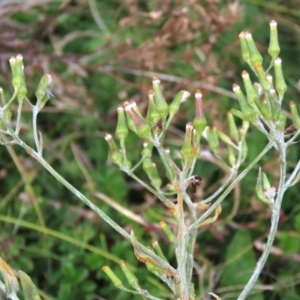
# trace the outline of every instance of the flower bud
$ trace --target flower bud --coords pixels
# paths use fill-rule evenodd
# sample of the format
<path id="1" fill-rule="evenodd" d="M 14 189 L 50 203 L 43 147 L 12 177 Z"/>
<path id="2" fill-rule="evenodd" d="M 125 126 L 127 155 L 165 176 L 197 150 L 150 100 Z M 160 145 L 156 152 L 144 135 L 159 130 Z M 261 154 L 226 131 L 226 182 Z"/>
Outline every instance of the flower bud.
<path id="1" fill-rule="evenodd" d="M 228 152 L 228 160 L 230 164 L 232 167 L 235 166 L 236 162 L 236 159 L 232 146 L 228 144 L 227 146 Z"/>
<path id="2" fill-rule="evenodd" d="M 44 74 L 39 83 L 38 87 L 35 94 L 37 99 L 37 101 L 36 105 L 39 111 L 41 110 L 49 99 L 50 95 L 49 96 L 48 89 L 49 85 L 52 81 L 52 79 L 50 75 L 48 74 Z"/>
<path id="3" fill-rule="evenodd" d="M 258 98 L 258 96 L 255 89 L 252 84 L 251 80 L 249 76 L 249 73 L 245 71 L 243 71 L 242 74 L 242 76 L 246 92 L 248 103 L 253 107 L 255 103 L 255 98 Z"/>
<path id="4" fill-rule="evenodd" d="M 170 243 L 174 243 L 175 244 L 177 240 L 176 236 L 175 235 L 169 227 L 164 221 L 160 221 L 159 224 L 164 232 L 168 238 L 170 242 Z"/>
<path id="5" fill-rule="evenodd" d="M 258 78 L 260 83 L 265 91 L 269 89 L 271 87 L 270 83 L 266 80 L 265 73 L 265 72 L 261 64 L 255 64 L 254 67 Z"/>
<path id="6" fill-rule="evenodd" d="M 227 118 L 229 126 L 229 131 L 232 138 L 236 141 L 240 140 L 239 139 L 239 136 L 237 127 L 233 116 L 231 112 L 228 112 L 227 114 Z"/>
<path id="7" fill-rule="evenodd" d="M 149 124 L 145 121 L 139 112 L 135 102 L 131 102 L 125 106 L 125 110 L 130 116 L 135 126 L 137 135 L 146 140 L 151 140 L 152 138 L 151 128 Z"/>
<path id="8" fill-rule="evenodd" d="M 20 54 L 16 56 L 15 60 L 11 59 L 11 61 L 10 59 L 13 78 L 12 79 L 12 84 L 17 94 L 17 98 L 19 103 L 22 103 L 27 93 L 27 88 L 25 83 L 24 72 L 23 58 Z"/>
<path id="9" fill-rule="evenodd" d="M 241 49 L 243 60 L 249 64 L 250 66 L 250 54 L 246 38 L 245 39 L 246 32 L 242 32 L 239 34 Z"/>
<path id="10" fill-rule="evenodd" d="M 123 260 L 121 260 L 120 263 L 121 270 L 122 270 L 130 286 L 132 286 L 134 289 L 139 290 L 141 289 L 138 283 L 138 281 L 136 277 L 130 269 L 128 268 Z"/>
<path id="11" fill-rule="evenodd" d="M 158 256 L 166 261 L 168 261 L 164 254 L 163 253 L 161 248 L 157 240 L 154 239 L 153 238 L 151 243 L 153 248 L 155 252 Z"/>
<path id="12" fill-rule="evenodd" d="M 1 104 L 0 105 L 4 106 L 6 103 L 5 95 L 3 90 L 0 86 L 0 98 Z"/>
<path id="13" fill-rule="evenodd" d="M 193 126 L 191 122 L 190 122 L 186 124 L 186 130 L 183 145 L 180 152 L 184 162 L 186 163 L 192 159 L 193 141 L 193 130 L 194 130 Z"/>
<path id="14" fill-rule="evenodd" d="M 267 178 L 265 174 L 261 172 L 261 168 L 259 168 L 259 171 L 257 179 L 256 188 L 256 193 L 258 198 L 263 202 L 267 204 L 272 208 L 274 207 L 274 204 L 275 190 L 271 188 Z"/>
<path id="15" fill-rule="evenodd" d="M 197 133 L 197 139 L 199 143 L 202 134 L 207 124 L 207 122 L 204 113 L 202 97 L 202 94 L 198 89 L 195 94 L 195 116 L 193 122 L 193 126 L 195 129 Z"/>
<path id="16" fill-rule="evenodd" d="M 217 127 L 214 126 L 211 130 L 209 127 L 206 127 L 205 131 L 206 135 L 209 145 L 209 146 L 211 150 L 216 155 L 219 148 L 219 141 L 217 133 Z"/>
<path id="17" fill-rule="evenodd" d="M 190 93 L 186 91 L 180 91 L 176 96 L 170 105 L 169 108 L 170 117 L 173 118 L 174 116 L 179 110 L 181 103 L 183 103 L 190 95 Z"/>
<path id="18" fill-rule="evenodd" d="M 300 129 L 300 121 L 299 114 L 297 108 L 294 103 L 294 102 L 291 101 L 289 105 L 290 105 L 290 109 L 291 111 L 293 124 L 296 129 Z"/>
<path id="19" fill-rule="evenodd" d="M 117 276 L 108 266 L 104 266 L 102 269 L 106 274 L 115 286 L 120 289 L 124 289 L 125 288 L 122 283 L 120 279 Z"/>
<path id="20" fill-rule="evenodd" d="M 143 151 L 142 149 L 141 154 L 143 158 L 147 157 L 151 157 L 152 153 L 153 145 L 152 143 L 144 142 L 143 145 Z"/>
<path id="21" fill-rule="evenodd" d="M 242 149 L 242 153 L 241 158 L 243 162 L 246 158 L 248 153 L 248 148 L 247 143 L 245 138 L 243 138 L 241 144 Z"/>
<path id="22" fill-rule="evenodd" d="M 251 34 L 252 33 L 248 32 L 245 35 L 245 36 L 249 50 L 250 54 L 250 60 L 253 66 L 257 65 L 261 65 L 263 60 L 263 59 L 255 44 Z"/>
<path id="23" fill-rule="evenodd" d="M 147 116 L 146 118 L 148 122 L 149 122 L 151 126 L 155 125 L 161 118 L 160 114 L 159 113 L 156 108 L 156 105 L 154 101 L 154 93 L 151 89 L 148 93 L 148 107 Z"/>
<path id="24" fill-rule="evenodd" d="M 112 162 L 119 166 L 122 166 L 123 158 L 122 154 L 117 147 L 111 135 L 110 134 L 106 134 L 105 139 L 108 143 L 110 150 L 110 154 Z"/>
<path id="25" fill-rule="evenodd" d="M 163 120 L 166 119 L 167 116 L 169 112 L 169 108 L 167 103 L 161 91 L 160 86 L 160 81 L 157 77 L 153 77 L 152 84 L 153 82 L 153 87 L 156 103 L 156 108 Z"/>
<path id="26" fill-rule="evenodd" d="M 159 176 L 157 168 L 155 164 L 151 161 L 150 157 L 145 157 L 143 161 L 143 168 L 149 179 L 150 179 L 151 183 L 155 188 L 155 189 L 159 190 L 162 184 L 162 182 Z"/>
<path id="27" fill-rule="evenodd" d="M 275 85 L 280 101 L 282 100 L 287 89 L 287 86 L 285 82 L 282 70 L 282 62 L 280 58 L 278 57 L 277 57 L 274 62 L 275 81 Z"/>
<path id="28" fill-rule="evenodd" d="M 272 58 L 273 61 L 279 54 L 280 52 L 279 42 L 278 41 L 277 23 L 277 22 L 273 20 L 271 21 L 270 22 L 270 40 L 269 45 L 268 52 Z"/>
<path id="29" fill-rule="evenodd" d="M 118 114 L 118 121 L 116 129 L 115 134 L 120 141 L 121 141 L 121 145 L 123 144 L 124 146 L 124 142 L 129 133 L 126 121 L 124 109 L 122 106 L 119 106 L 117 110 Z"/>
<path id="30" fill-rule="evenodd" d="M 243 93 L 240 88 L 237 84 L 233 84 L 233 90 L 236 95 L 240 105 L 241 110 L 243 115 L 243 119 L 244 119 L 250 122 L 254 122 L 256 118 L 254 110 L 251 107 L 246 100 L 246 99 Z"/>

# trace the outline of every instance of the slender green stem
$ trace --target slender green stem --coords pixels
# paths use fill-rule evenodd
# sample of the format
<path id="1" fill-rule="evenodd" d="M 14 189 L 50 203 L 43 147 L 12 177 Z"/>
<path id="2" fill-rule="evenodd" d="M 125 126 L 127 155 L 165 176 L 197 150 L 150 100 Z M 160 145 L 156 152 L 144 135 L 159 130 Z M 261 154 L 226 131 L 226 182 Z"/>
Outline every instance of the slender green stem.
<path id="1" fill-rule="evenodd" d="M 38 135 L 37 126 L 37 117 L 38 113 L 37 106 L 35 106 L 33 107 L 32 116 L 32 120 L 33 136 L 36 148 L 37 151 L 40 156 L 42 152 L 42 149 L 40 149 L 40 143 Z"/>
<path id="2" fill-rule="evenodd" d="M 253 167 L 272 147 L 274 143 L 270 142 L 269 143 L 261 152 L 247 167 L 240 175 L 236 177 L 236 178 L 227 188 L 223 193 L 198 220 L 191 225 L 189 226 L 188 231 L 191 232 L 197 229 L 200 224 L 210 215 L 225 198 L 232 190 L 237 184 L 239 182 L 240 182 Z"/>
<path id="3" fill-rule="evenodd" d="M 281 205 L 285 191 L 286 167 L 286 146 L 283 139 L 279 143 L 278 141 L 278 146 L 280 154 L 280 179 L 275 205 L 273 211 L 272 210 L 271 226 L 266 245 L 260 258 L 256 265 L 255 269 L 250 278 L 248 282 L 239 296 L 237 300 L 244 300 L 248 295 L 251 291 L 257 280 L 266 262 L 271 250 L 277 231 L 280 214 Z"/>

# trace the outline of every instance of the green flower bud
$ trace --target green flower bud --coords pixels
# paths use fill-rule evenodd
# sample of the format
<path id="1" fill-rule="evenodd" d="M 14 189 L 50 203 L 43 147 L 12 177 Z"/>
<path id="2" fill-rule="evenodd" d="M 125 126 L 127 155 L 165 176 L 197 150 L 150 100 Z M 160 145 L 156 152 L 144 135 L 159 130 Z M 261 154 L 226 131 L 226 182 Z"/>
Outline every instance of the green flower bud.
<path id="1" fill-rule="evenodd" d="M 154 239 L 153 238 L 151 243 L 153 248 L 155 252 L 158 256 L 166 261 L 168 261 L 164 254 L 163 253 L 161 248 L 157 240 Z"/>
<path id="2" fill-rule="evenodd" d="M 250 54 L 247 41 L 245 37 L 246 33 L 247 32 L 242 32 L 239 34 L 241 49 L 243 60 L 249 64 L 250 66 Z"/>
<path id="3" fill-rule="evenodd" d="M 268 104 L 264 103 L 262 103 L 260 99 L 256 98 L 255 99 L 255 104 L 257 107 L 259 111 L 265 120 L 272 120 L 272 114 L 269 108 Z"/>
<path id="4" fill-rule="evenodd" d="M 46 103 L 50 98 L 49 90 L 48 89 L 49 85 L 52 81 L 52 79 L 50 75 L 49 74 L 45 74 L 41 79 L 39 83 L 38 87 L 35 94 L 37 99 L 37 103 L 36 105 L 39 111 L 43 108 Z"/>
<path id="5" fill-rule="evenodd" d="M 218 137 L 225 143 L 231 145 L 233 144 L 232 141 L 229 136 L 228 136 L 224 133 L 218 130 L 216 130 Z"/>
<path id="6" fill-rule="evenodd" d="M 255 103 L 255 98 L 258 98 L 258 96 L 255 89 L 252 84 L 251 80 L 249 76 L 249 73 L 245 71 L 243 71 L 242 74 L 242 76 L 246 92 L 248 103 L 253 107 Z"/>
<path id="7" fill-rule="evenodd" d="M 151 126 L 155 125 L 161 118 L 160 114 L 159 113 L 156 108 L 156 105 L 154 101 L 154 93 L 151 89 L 151 91 L 149 91 L 148 96 L 149 100 L 148 101 L 148 107 L 147 116 L 146 118 L 148 122 L 149 122 Z"/>
<path id="8" fill-rule="evenodd" d="M 227 147 L 228 151 L 228 160 L 231 166 L 235 166 L 236 162 L 236 159 L 232 146 L 231 147 L 228 143 Z"/>
<path id="9" fill-rule="evenodd" d="M 267 81 L 265 76 L 265 72 L 261 64 L 255 64 L 254 67 L 258 78 L 264 90 L 268 90 L 271 86 L 269 82 Z"/>
<path id="10" fill-rule="evenodd" d="M 161 276 L 165 276 L 162 270 L 154 265 L 148 262 L 145 262 L 145 264 L 148 270 L 149 271 L 153 273 L 158 277 L 161 278 Z M 153 247 L 148 246 L 147 249 L 153 252 L 155 251 L 151 248 Z"/>
<path id="11" fill-rule="evenodd" d="M 186 126 L 186 130 L 183 145 L 180 152 L 184 162 L 186 163 L 192 159 L 193 141 L 193 130 L 194 130 L 193 126 L 191 122 L 188 122 Z"/>
<path id="12" fill-rule="evenodd" d="M 256 118 L 255 112 L 248 103 L 243 93 L 240 88 L 237 84 L 233 84 L 233 90 L 236 95 L 240 105 L 241 110 L 243 114 L 244 119 L 250 122 L 254 122 Z"/>
<path id="13" fill-rule="evenodd" d="M 161 91 L 160 86 L 160 81 L 157 77 L 153 77 L 152 84 L 153 82 L 153 87 L 156 103 L 156 108 L 163 120 L 166 119 L 167 116 L 169 112 L 169 108 L 167 103 Z"/>
<path id="14" fill-rule="evenodd" d="M 25 83 L 24 72 L 23 58 L 21 54 L 17 55 L 15 63 L 13 79 L 12 80 L 12 84 L 14 88 L 17 92 L 17 98 L 19 103 L 22 103 L 27 93 L 27 88 Z"/>
<path id="15" fill-rule="evenodd" d="M 176 96 L 170 105 L 169 108 L 170 117 L 173 118 L 174 116 L 179 110 L 181 103 L 183 103 L 190 95 L 190 93 L 186 91 L 180 91 Z"/>
<path id="16" fill-rule="evenodd" d="M 125 140 L 128 135 L 128 129 L 127 125 L 126 120 L 124 109 L 122 106 L 119 106 L 117 110 L 118 114 L 118 121 L 116 129 L 115 134 L 119 140 L 120 140 L 123 145 Z"/>
<path id="17" fill-rule="evenodd" d="M 270 40 L 269 45 L 268 52 L 272 58 L 273 61 L 280 53 L 280 48 L 278 40 L 277 23 L 277 22 L 273 20 L 271 21 L 270 22 Z"/>
<path id="18" fill-rule="evenodd" d="M 141 289 L 138 283 L 138 281 L 135 275 L 130 270 L 126 265 L 124 261 L 122 259 L 120 262 L 121 269 L 123 272 L 130 286 L 132 286 L 134 289 L 139 290 Z"/>
<path id="19" fill-rule="evenodd" d="M 110 154 L 112 162 L 119 166 L 119 167 L 123 165 L 123 158 L 122 154 L 117 147 L 111 135 L 110 134 L 106 134 L 105 139 L 108 143 L 110 150 Z"/>
<path id="20" fill-rule="evenodd" d="M 294 102 L 291 101 L 289 105 L 290 105 L 290 109 L 291 111 L 293 124 L 296 129 L 300 129 L 300 121 L 299 114 L 297 108 L 294 103 Z"/>
<path id="21" fill-rule="evenodd" d="M 275 85 L 280 101 L 282 100 L 287 89 L 287 86 L 285 82 L 282 70 L 282 60 L 278 57 L 277 57 L 274 62 L 275 81 Z"/>
<path id="22" fill-rule="evenodd" d="M 139 112 L 135 102 L 131 102 L 125 106 L 125 110 L 130 116 L 134 123 L 136 130 L 137 135 L 146 140 L 152 140 L 152 136 L 151 129 L 150 125 L 145 121 Z"/>
<path id="23" fill-rule="evenodd" d="M 271 88 L 273 88 L 273 76 L 271 74 L 267 74 L 265 77 L 267 82 L 268 82 Z"/>
<path id="24" fill-rule="evenodd" d="M 258 198 L 263 202 L 267 204 L 272 208 L 274 207 L 274 199 L 276 192 L 275 190 L 270 187 L 268 189 L 269 184 L 266 176 L 263 172 L 263 177 L 262 175 L 261 168 L 259 168 L 259 171 L 257 179 L 256 188 L 256 193 Z M 268 186 L 264 186 L 265 183 Z M 273 202 L 272 200 L 273 198 Z"/>
<path id="25" fill-rule="evenodd" d="M 144 142 L 143 145 L 144 148 L 143 149 L 141 153 L 141 154 L 143 158 L 150 157 L 151 157 L 152 154 L 153 144 L 146 142 Z"/>
<path id="26" fill-rule="evenodd" d="M 0 105 L 4 106 L 6 103 L 5 95 L 2 88 L 0 86 L 0 98 L 1 104 Z"/>
<path id="27" fill-rule="evenodd" d="M 126 110 L 125 108 L 125 112 L 127 124 L 129 129 L 135 133 L 137 133 L 136 127 L 134 122 L 130 115 Z M 125 101 L 123 105 L 124 109 L 127 105 L 131 104 L 127 101 Z"/>
<path id="28" fill-rule="evenodd" d="M 217 128 L 215 126 L 211 129 L 208 127 L 206 127 L 205 132 L 209 145 L 210 148 L 214 154 L 217 154 L 217 152 L 219 148 L 219 141 L 217 132 Z"/>
<path id="29" fill-rule="evenodd" d="M 120 289 L 124 289 L 125 288 L 122 283 L 120 279 L 117 276 L 108 266 L 104 266 L 102 269 L 106 274 L 115 286 Z"/>
<path id="30" fill-rule="evenodd" d="M 207 122 L 204 113 L 202 97 L 202 94 L 198 89 L 195 94 L 195 116 L 193 122 L 193 126 L 195 129 L 197 133 L 197 139 L 199 143 L 202 134 L 207 124 Z"/>
<path id="31" fill-rule="evenodd" d="M 39 295 L 38 290 L 34 284 L 29 276 L 24 272 L 19 270 L 18 273 L 20 280 L 24 296 L 25 300 L 41 300 L 41 299 Z"/>
<path id="32" fill-rule="evenodd" d="M 243 120 L 244 118 L 244 117 L 243 113 L 235 109 L 231 109 L 230 112 L 237 117 L 238 117 L 238 118 Z"/>
<path id="33" fill-rule="evenodd" d="M 168 225 L 163 221 L 160 221 L 159 224 L 171 243 L 175 244 L 177 240 L 176 236 L 172 231 Z"/>
<path id="34" fill-rule="evenodd" d="M 232 138 L 236 141 L 240 140 L 239 139 L 239 136 L 237 127 L 233 116 L 231 112 L 228 112 L 227 114 L 227 118 L 229 126 L 229 131 Z"/>
<path id="35" fill-rule="evenodd" d="M 151 183 L 157 190 L 161 188 L 162 182 L 159 176 L 157 168 L 155 164 L 151 161 L 150 157 L 146 157 L 143 161 L 143 168 L 145 172 L 149 178 L 151 182 Z"/>
<path id="36" fill-rule="evenodd" d="M 242 149 L 242 155 L 241 157 L 243 162 L 245 159 L 246 159 L 248 151 L 248 147 L 246 141 L 246 139 L 243 139 L 241 143 Z"/>
<path id="37" fill-rule="evenodd" d="M 245 35 L 245 36 L 248 46 L 250 54 L 250 60 L 253 66 L 257 65 L 257 64 L 261 65 L 263 60 L 263 59 L 255 44 L 251 34 L 252 33 L 248 32 Z"/>

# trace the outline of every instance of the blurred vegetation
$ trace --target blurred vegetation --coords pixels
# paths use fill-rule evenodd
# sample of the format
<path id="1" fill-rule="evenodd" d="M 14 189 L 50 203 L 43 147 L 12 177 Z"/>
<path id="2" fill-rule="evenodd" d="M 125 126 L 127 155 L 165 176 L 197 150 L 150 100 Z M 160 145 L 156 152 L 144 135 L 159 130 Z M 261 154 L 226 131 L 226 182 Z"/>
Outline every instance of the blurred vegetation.
<path id="1" fill-rule="evenodd" d="M 226 131 L 226 113 L 235 103 L 231 87 L 233 82 L 241 83 L 240 73 L 246 66 L 240 55 L 238 33 L 245 29 L 251 31 L 261 51 L 267 52 L 270 20 L 275 19 L 278 24 L 284 70 L 289 87 L 287 99 L 297 101 L 299 94 L 295 86 L 299 80 L 300 50 L 300 1 L 267 1 L 170 0 L 162 1 L 106 0 L 40 1 L 36 0 L 4 1 L 0 1 L 0 84 L 8 93 L 11 77 L 7 60 L 21 52 L 26 64 L 26 78 L 31 100 L 35 101 L 34 92 L 41 75 L 47 72 L 53 76 L 52 90 L 56 96 L 43 110 L 39 118 L 39 125 L 44 138 L 45 157 L 63 176 L 127 229 L 133 228 L 139 240 L 148 245 L 152 237 L 159 239 L 169 257 L 173 257 L 173 250 L 156 224 L 161 220 L 172 222 L 168 212 L 136 183 L 128 179 L 108 161 L 108 149 L 103 137 L 106 132 L 113 132 L 116 124 L 117 106 L 126 100 L 134 99 L 143 112 L 147 106 L 147 93 L 151 87 L 151 77 L 155 75 L 161 79 L 166 96 L 170 100 L 181 88 L 193 92 L 198 88 L 203 92 L 207 116 L 213 124 Z M 132 266 L 143 287 L 159 297 L 170 299 L 168 289 L 148 272 L 134 257 L 129 244 L 91 212 L 19 148 L 9 146 L 0 148 L 0 200 L 0 256 L 15 269 L 21 269 L 31 276 L 44 299 L 140 299 L 115 288 L 100 269 L 106 263 L 121 276 L 117 262 L 122 259 Z M 258 173 L 254 170 L 224 203 L 222 216 L 218 222 L 200 232 L 196 249 L 196 266 L 195 281 L 199 299 L 209 299 L 206 293 L 213 291 L 224 299 L 235 299 L 255 264 L 255 258 L 260 254 L 268 232 L 270 212 L 266 206 L 257 201 L 253 188 Z M 288 192 L 283 205 L 280 227 L 272 254 L 251 299 L 300 299 L 300 218 L 299 187 L 295 187 Z M 195 168 L 203 180 L 199 197 L 209 194 L 226 177 L 213 161 L 203 157 Z M 171 148 L 177 146 L 182 137 L 185 124 L 193 114 L 193 101 L 184 104 L 184 110 L 180 112 L 168 138 Z M 248 137 L 249 161 L 260 151 L 265 140 L 253 129 Z M 264 170 L 271 173 L 276 184 L 278 162 L 269 154 L 262 163 Z M 133 134 L 129 142 L 131 160 L 137 161 L 141 145 Z M 30 127 L 30 110 L 27 106 L 28 113 L 23 120 L 23 135 L 28 143 L 32 143 Z M 289 155 L 291 169 L 299 158 L 299 147 L 297 143 Z M 139 223 L 124 216 L 125 207 L 138 215 L 144 220 Z M 121 205 L 116 211 L 113 207 L 115 203 Z"/>

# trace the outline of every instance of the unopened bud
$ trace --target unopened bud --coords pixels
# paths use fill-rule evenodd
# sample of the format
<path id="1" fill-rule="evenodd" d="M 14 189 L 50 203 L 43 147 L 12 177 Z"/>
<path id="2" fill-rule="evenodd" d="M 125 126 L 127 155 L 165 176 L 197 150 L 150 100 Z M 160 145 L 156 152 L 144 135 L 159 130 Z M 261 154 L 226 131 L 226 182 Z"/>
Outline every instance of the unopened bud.
<path id="1" fill-rule="evenodd" d="M 138 281 L 136 277 L 130 269 L 128 268 L 123 260 L 121 260 L 120 263 L 121 270 L 122 270 L 130 286 L 131 286 L 135 289 L 138 290 L 142 289 L 139 286 Z"/>
<path id="2" fill-rule="evenodd" d="M 250 66 L 250 54 L 246 38 L 245 39 L 246 32 L 242 32 L 239 34 L 241 49 L 243 60 L 249 64 Z"/>
<path id="3" fill-rule="evenodd" d="M 154 99 L 154 93 L 152 90 L 148 92 L 148 107 L 147 116 L 146 118 L 149 122 L 151 126 L 152 126 L 158 122 L 161 118 L 161 117 L 158 111 L 157 110 L 156 105 Z"/>
<path id="4" fill-rule="evenodd" d="M 122 282 L 117 276 L 108 266 L 104 266 L 102 269 L 106 274 L 112 282 L 117 288 L 121 289 L 125 288 L 122 283 Z"/>
<path id="5" fill-rule="evenodd" d="M 270 40 L 269 45 L 268 52 L 272 58 L 273 61 L 280 53 L 280 48 L 278 40 L 277 23 L 277 22 L 273 20 L 271 21 L 270 22 Z"/>
<path id="6" fill-rule="evenodd" d="M 253 65 L 254 66 L 258 64 L 261 65 L 263 60 L 263 59 L 255 44 L 255 43 L 250 32 L 247 32 L 245 35 L 245 37 L 247 41 L 248 46 L 250 54 L 250 60 Z"/>
<path id="7" fill-rule="evenodd" d="M 153 88 L 155 96 L 156 104 L 156 108 L 163 120 L 166 119 L 167 116 L 169 112 L 169 108 L 167 103 L 161 91 L 160 86 L 160 81 L 157 77 L 153 77 L 152 84 L 153 82 Z"/>
<path id="8" fill-rule="evenodd" d="M 128 129 L 125 116 L 124 108 L 121 106 L 119 106 L 117 111 L 118 113 L 118 121 L 116 129 L 115 134 L 117 137 L 121 142 L 123 144 L 125 140 L 128 135 Z"/>
<path id="9" fill-rule="evenodd" d="M 243 114 L 244 119 L 247 121 L 254 122 L 255 120 L 255 113 L 254 111 L 248 103 L 243 93 L 240 88 L 237 84 L 233 84 L 233 90 L 236 95 L 240 105 L 241 110 Z"/>
<path id="10" fill-rule="evenodd" d="M 38 87 L 35 94 L 37 99 L 37 103 L 36 105 L 39 111 L 43 108 L 47 101 L 49 100 L 50 96 L 48 92 L 48 90 L 49 86 L 52 81 L 52 77 L 48 74 L 45 74 L 41 79 L 39 83 Z"/>
<path id="11" fill-rule="evenodd" d="M 228 112 L 227 114 L 227 118 L 229 126 L 229 131 L 232 138 L 236 141 L 240 140 L 239 139 L 239 136 L 237 127 L 233 116 L 231 112 Z"/>
<path id="12" fill-rule="evenodd" d="M 173 117 L 179 110 L 181 103 L 183 103 L 190 95 L 190 93 L 186 91 L 180 91 L 176 96 L 172 102 L 169 107 L 169 112 L 171 117 Z"/>
<path id="13" fill-rule="evenodd" d="M 144 120 L 139 112 L 137 112 L 137 107 L 135 102 L 128 103 L 125 107 L 126 112 L 128 113 L 133 121 L 136 128 L 136 133 L 142 138 L 146 140 L 150 140 L 152 139 L 151 128 L 149 124 Z"/>
<path id="14" fill-rule="evenodd" d="M 245 71 L 243 71 L 242 74 L 242 76 L 246 92 L 248 102 L 252 108 L 255 102 L 255 98 L 258 98 L 258 96 L 255 89 L 252 84 L 251 80 L 249 76 L 249 73 Z"/>
<path id="15" fill-rule="evenodd" d="M 278 57 L 277 57 L 274 62 L 275 81 L 275 85 L 280 101 L 282 100 L 287 89 L 287 86 L 284 79 L 282 68 L 282 60 Z"/>
<path id="16" fill-rule="evenodd" d="M 119 166 L 122 166 L 123 157 L 122 154 L 117 147 L 113 139 L 112 135 L 108 134 L 106 134 L 105 139 L 108 143 L 110 150 L 110 154 L 112 162 Z"/>
<path id="17" fill-rule="evenodd" d="M 299 114 L 297 108 L 294 103 L 294 102 L 291 101 L 289 105 L 290 105 L 290 109 L 291 111 L 293 124 L 296 129 L 300 129 L 300 119 Z"/>
<path id="18" fill-rule="evenodd" d="M 202 97 L 202 94 L 198 89 L 195 94 L 195 116 L 193 122 L 193 126 L 195 129 L 197 133 L 198 142 L 199 140 L 200 142 L 201 135 L 207 124 L 207 123 L 204 112 Z"/>

